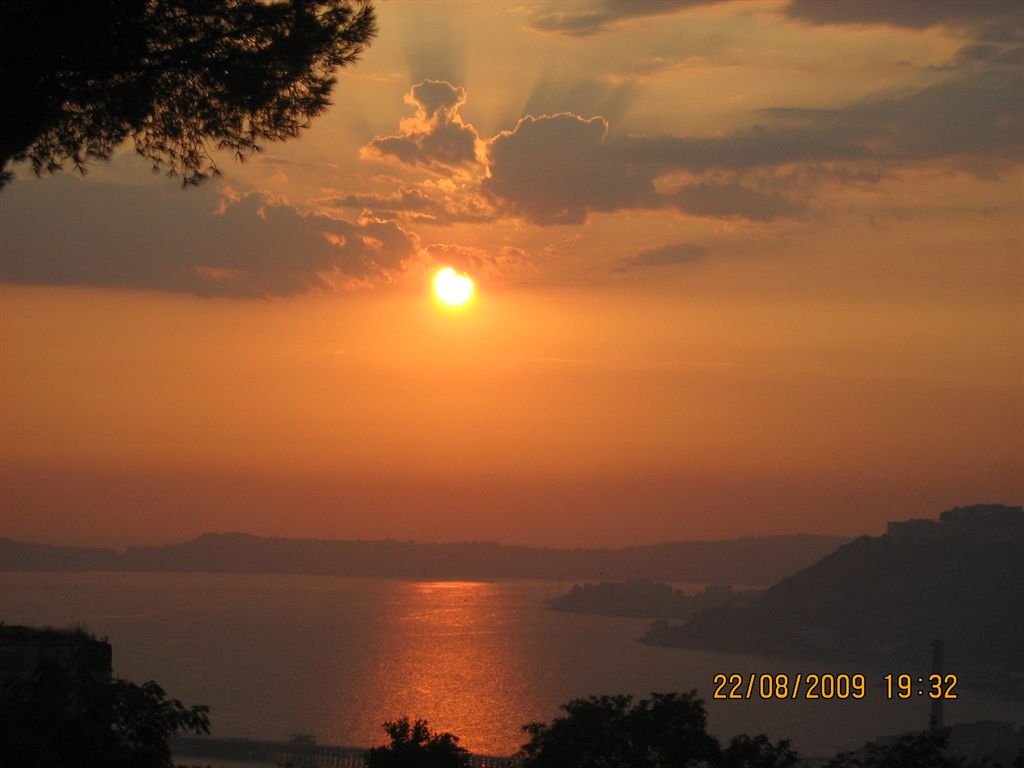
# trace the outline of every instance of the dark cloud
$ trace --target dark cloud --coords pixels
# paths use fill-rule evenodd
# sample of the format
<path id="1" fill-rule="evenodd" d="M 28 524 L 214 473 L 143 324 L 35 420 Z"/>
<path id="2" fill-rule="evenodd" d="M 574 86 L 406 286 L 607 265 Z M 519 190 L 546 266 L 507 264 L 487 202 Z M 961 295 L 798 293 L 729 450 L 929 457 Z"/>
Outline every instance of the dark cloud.
<path id="1" fill-rule="evenodd" d="M 639 268 L 645 268 L 669 266 L 691 263 L 705 258 L 711 252 L 705 246 L 688 243 L 674 243 L 654 248 L 643 250 L 633 256 L 623 260 L 616 266 L 615 271 L 624 272 Z"/>
<path id="2" fill-rule="evenodd" d="M 804 207 L 776 189 L 764 192 L 753 177 L 788 165 L 842 163 L 854 169 L 846 176 L 855 177 L 858 164 L 868 163 L 874 178 L 883 168 L 942 158 L 956 158 L 961 166 L 992 172 L 993 163 L 1010 164 L 1024 158 L 1024 113 L 1019 95 L 1024 89 L 1024 76 L 1017 70 L 985 68 L 907 94 L 882 96 L 837 109 L 782 108 L 761 110 L 762 124 L 717 137 L 608 137 L 606 121 L 601 116 L 587 119 L 571 113 L 521 119 L 513 130 L 498 134 L 489 144 L 490 174 L 482 186 L 512 214 L 537 224 L 579 224 L 589 212 L 608 212 L 621 209 L 674 207 L 691 215 L 769 220 L 798 214 Z M 656 192 L 654 180 L 680 170 L 706 177 L 670 192 Z"/>
<path id="3" fill-rule="evenodd" d="M 963 155 L 1021 157 L 1024 146 L 1024 101 L 1020 97 L 1024 83 L 1021 72 L 983 71 L 967 76 L 955 78 L 906 95 L 879 98 L 835 110 L 769 110 L 764 112 L 794 125 L 783 129 L 792 137 L 804 137 L 810 150 L 827 131 L 829 139 L 849 148 L 850 153 L 895 162 L 901 162 Z"/>
<path id="4" fill-rule="evenodd" d="M 705 181 L 684 186 L 664 196 L 678 210 L 698 217 L 719 218 L 741 218 L 754 221 L 766 221 L 795 215 L 803 210 L 803 206 L 777 194 L 764 193 L 736 182 Z"/>
<path id="5" fill-rule="evenodd" d="M 985 30 L 991 24 L 1020 24 L 1023 4 L 1018 0 L 792 0 L 782 11 L 789 18 L 816 25 L 842 25 L 846 24 L 881 25 L 914 29 L 924 29 L 936 26 L 946 26 Z"/>
<path id="6" fill-rule="evenodd" d="M 283 296 L 378 277 L 398 269 L 419 250 L 416 237 L 393 222 L 364 220 L 354 223 L 302 212 L 289 205 L 276 203 L 256 193 L 225 201 L 211 186 L 189 191 L 159 187 L 136 188 L 59 176 L 40 181 L 15 182 L 5 193 L 0 215 L 0 248 L 4 255 L 0 268 L 0 279 L 10 283 L 99 286 L 186 292 L 200 295 L 250 297 Z"/>
<path id="7" fill-rule="evenodd" d="M 662 194 L 655 189 L 655 179 L 676 167 L 677 160 L 670 151 L 657 158 L 654 154 L 635 157 L 634 139 L 611 140 L 606 136 L 607 124 L 601 117 L 586 119 L 570 114 L 521 119 L 514 130 L 497 135 L 489 145 L 490 175 L 483 183 L 484 190 L 495 196 L 510 213 L 537 224 L 581 224 L 589 213 L 634 208 L 653 209 L 671 207 L 691 215 L 715 218 L 742 218 L 765 221 L 798 213 L 802 208 L 776 193 L 767 194 L 733 180 L 704 180 Z"/>
<path id="8" fill-rule="evenodd" d="M 935 158 L 960 156 L 999 157 L 1020 160 L 1024 146 L 1024 106 L 1019 96 L 1024 82 L 1021 72 L 987 70 L 955 78 L 905 95 L 881 97 L 836 109 L 774 108 L 759 112 L 768 122 L 721 137 L 701 138 L 654 137 L 622 139 L 622 150 L 633 163 L 664 169 L 678 168 L 698 173 L 713 169 L 737 171 L 801 162 L 866 160 L 899 164 Z"/>
<path id="9" fill-rule="evenodd" d="M 405 165 L 436 170 L 450 171 L 479 165 L 481 144 L 476 129 L 463 121 L 458 111 L 466 100 L 465 88 L 454 86 L 446 81 L 426 80 L 412 87 L 404 100 L 416 109 L 415 115 L 402 121 L 399 135 L 375 138 L 363 148 L 364 157 L 395 160 Z"/>
<path id="10" fill-rule="evenodd" d="M 607 122 L 601 117 L 585 119 L 577 115 L 566 113 L 550 116 L 522 118 L 513 130 L 498 134 L 489 144 L 490 176 L 483 181 L 483 189 L 500 199 L 512 214 L 539 224 L 580 224 L 589 211 L 607 211 L 656 205 L 657 195 L 652 184 L 653 174 L 638 171 L 607 139 Z"/>
<path id="11" fill-rule="evenodd" d="M 678 13 L 697 6 L 717 3 L 723 0 L 593 0 L 586 3 L 559 3 L 546 6 L 533 14 L 530 25 L 535 30 L 546 32 L 555 32 L 573 36 L 589 36 L 605 30 L 610 25 L 639 18 Z"/>
<path id="12" fill-rule="evenodd" d="M 857 160 L 868 156 L 868 152 L 837 129 L 836 115 L 828 110 L 799 110 L 804 123 L 800 125 L 757 125 L 718 137 L 637 136 L 624 138 L 619 143 L 619 152 L 638 166 L 650 167 L 658 172 L 681 169 L 699 173 L 714 169 L 745 170 L 797 162 L 835 160 Z M 777 120 L 793 116 L 790 110 L 775 110 L 767 116 Z"/>
<path id="13" fill-rule="evenodd" d="M 1024 67 L 1024 46 L 1014 45 L 1001 45 L 990 43 L 983 43 L 979 42 L 965 46 L 957 52 L 956 60 L 960 64 L 983 64 L 987 66 L 1018 68 Z"/>
<path id="14" fill-rule="evenodd" d="M 1017 0 L 792 0 L 782 11 L 788 18 L 813 25 L 881 25 L 916 30 L 943 27 L 983 45 L 969 45 L 960 50 L 955 60 L 959 64 L 982 61 L 990 64 L 1019 67 L 1021 56 L 1020 44 L 1024 42 L 1024 3 Z"/>
<path id="15" fill-rule="evenodd" d="M 406 102 L 425 111 L 427 118 L 431 120 L 442 114 L 446 117 L 452 116 L 466 102 L 466 93 L 464 88 L 454 86 L 447 81 L 425 80 L 413 86 L 407 97 Z"/>

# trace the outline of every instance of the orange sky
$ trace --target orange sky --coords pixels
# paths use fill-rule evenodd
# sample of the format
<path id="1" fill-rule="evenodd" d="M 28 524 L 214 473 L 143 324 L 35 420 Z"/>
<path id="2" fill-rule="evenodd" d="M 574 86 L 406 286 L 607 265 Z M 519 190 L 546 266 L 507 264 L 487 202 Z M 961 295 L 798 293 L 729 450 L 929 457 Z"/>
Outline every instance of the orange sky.
<path id="1" fill-rule="evenodd" d="M 270 535 L 602 545 L 787 532 L 875 533 L 888 519 L 933 515 L 957 503 L 1021 503 L 1024 451 L 1021 49 L 1019 4 L 830 3 L 566 4 L 379 3 L 380 34 L 358 65 L 340 74 L 333 108 L 300 137 L 243 166 L 224 160 L 225 179 L 185 192 L 126 151 L 85 176 L 22 177 L 0 193 L 2 333 L 2 535 L 37 541 L 114 544 L 174 541 L 205 531 L 241 530 Z M 429 293 L 431 275 L 450 263 L 476 278 L 477 296 L 464 311 L 443 311 Z"/>

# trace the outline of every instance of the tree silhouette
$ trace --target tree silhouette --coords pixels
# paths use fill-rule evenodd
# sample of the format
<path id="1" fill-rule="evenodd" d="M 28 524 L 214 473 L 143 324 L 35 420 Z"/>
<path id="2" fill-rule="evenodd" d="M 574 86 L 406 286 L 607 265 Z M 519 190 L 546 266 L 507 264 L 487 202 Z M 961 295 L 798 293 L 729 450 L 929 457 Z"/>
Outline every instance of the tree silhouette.
<path id="1" fill-rule="evenodd" d="M 888 743 L 870 742 L 855 753 L 848 752 L 840 753 L 827 764 L 827 768 L 1000 768 L 1001 764 L 985 759 L 971 759 L 949 753 L 947 749 L 951 732 L 949 728 L 937 728 L 903 735 Z M 1012 768 L 1024 768 L 1024 752 L 1011 764 Z"/>
<path id="2" fill-rule="evenodd" d="M 554 719 L 551 724 L 533 723 L 523 727 L 532 738 L 521 750 L 524 768 L 697 768 L 792 768 L 799 763 L 799 757 L 784 740 L 773 744 L 764 736 L 737 736 L 724 750 L 716 738 L 707 732 L 705 703 L 692 691 L 686 693 L 652 694 L 650 699 L 643 699 L 634 704 L 632 697 L 623 695 L 592 697 L 572 701 L 562 707 L 566 715 Z"/>
<path id="3" fill-rule="evenodd" d="M 32 768 L 173 768 L 168 738 L 179 733 L 209 733 L 209 721 L 206 706 L 185 707 L 180 701 L 167 698 L 163 689 L 153 681 L 140 685 L 118 679 L 102 679 L 87 675 L 76 675 L 53 663 L 45 663 L 29 678 L 9 678 L 0 685 L 0 765 Z"/>
<path id="4" fill-rule="evenodd" d="M 800 764 L 800 757 L 790 746 L 788 740 L 781 740 L 773 743 L 764 735 L 751 736 L 739 735 L 732 739 L 726 748 L 722 750 L 717 763 L 718 768 L 793 768 Z"/>
<path id="5" fill-rule="evenodd" d="M 684 768 L 709 762 L 717 756 L 718 742 L 706 731 L 706 714 L 703 703 L 691 692 L 684 694 L 656 694 L 633 705 L 632 697 L 623 695 L 592 697 L 572 701 L 562 707 L 567 716 L 555 718 L 551 724 L 533 723 L 524 727 L 532 738 L 522 749 L 525 768 L 596 768 L 600 766 L 628 766 L 632 768 L 652 768 L 669 765 Z"/>
<path id="6" fill-rule="evenodd" d="M 450 733 L 430 732 L 427 721 L 419 719 L 411 723 L 407 716 L 387 723 L 382 726 L 391 738 L 390 745 L 373 748 L 364 753 L 365 768 L 465 768 L 470 765 L 470 753 L 458 744 L 459 738 Z"/>
<path id="7" fill-rule="evenodd" d="M 377 34 L 373 6 L 363 0 L 7 0 L 0 4 L 0 186 L 11 179 L 10 163 L 27 160 L 36 174 L 60 170 L 67 162 L 82 173 L 90 160 L 105 160 L 128 138 L 155 169 L 181 176 L 185 184 L 194 184 L 219 172 L 212 152 L 223 149 L 242 159 L 261 149 L 262 143 L 292 138 L 328 106 L 337 67 L 352 63 Z"/>

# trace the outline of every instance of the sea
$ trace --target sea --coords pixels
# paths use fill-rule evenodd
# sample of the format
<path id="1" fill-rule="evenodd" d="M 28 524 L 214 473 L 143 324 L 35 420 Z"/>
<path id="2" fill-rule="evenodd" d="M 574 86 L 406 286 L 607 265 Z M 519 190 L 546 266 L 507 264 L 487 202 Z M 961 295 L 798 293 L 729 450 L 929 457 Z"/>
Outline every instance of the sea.
<path id="1" fill-rule="evenodd" d="M 286 740 L 293 734 L 312 734 L 319 743 L 363 747 L 386 742 L 382 723 L 405 716 L 426 719 L 433 730 L 453 732 L 474 753 L 512 755 L 525 740 L 523 724 L 557 717 L 560 705 L 583 696 L 696 690 L 707 703 L 709 729 L 722 740 L 741 732 L 788 739 L 805 756 L 823 756 L 856 747 L 873 738 L 926 727 L 930 704 L 926 698 L 888 701 L 882 679 L 887 670 L 787 658 L 657 647 L 638 642 L 649 621 L 549 611 L 545 601 L 566 591 L 572 583 L 547 580 L 441 581 L 265 574 L 148 573 L 0 573 L 0 620 L 8 624 L 81 626 L 112 643 L 114 674 L 138 682 L 156 680 L 174 699 L 209 706 L 214 736 Z M 721 675 L 827 673 L 866 674 L 869 689 L 862 700 L 715 700 L 714 676 Z M 945 722 L 996 720 L 1024 723 L 1024 701 L 1003 701 L 988 693 L 960 688 L 958 700 L 946 702 Z"/>

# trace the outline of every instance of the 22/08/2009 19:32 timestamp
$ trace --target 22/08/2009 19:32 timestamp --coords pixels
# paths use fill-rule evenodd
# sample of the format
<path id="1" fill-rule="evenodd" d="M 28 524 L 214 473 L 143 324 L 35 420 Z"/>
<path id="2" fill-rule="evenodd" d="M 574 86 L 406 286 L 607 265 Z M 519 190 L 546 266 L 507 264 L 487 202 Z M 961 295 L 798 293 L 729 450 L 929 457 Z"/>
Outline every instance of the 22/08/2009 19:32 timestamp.
<path id="1" fill-rule="evenodd" d="M 863 674 L 801 673 L 792 674 L 716 674 L 713 678 L 714 691 L 713 698 L 738 700 L 751 699 L 864 699 L 867 695 L 867 676 Z M 905 673 L 890 673 L 882 677 L 886 699 L 928 698 L 933 699 L 956 699 L 957 674 L 912 675 Z"/>

